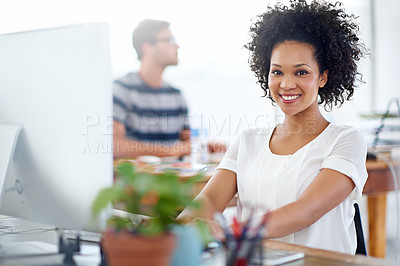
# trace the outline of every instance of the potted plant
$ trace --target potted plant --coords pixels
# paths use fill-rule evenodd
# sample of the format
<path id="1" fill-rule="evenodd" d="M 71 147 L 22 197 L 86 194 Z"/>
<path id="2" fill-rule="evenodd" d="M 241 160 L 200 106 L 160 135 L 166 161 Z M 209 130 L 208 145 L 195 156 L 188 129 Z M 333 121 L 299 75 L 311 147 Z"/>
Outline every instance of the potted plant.
<path id="1" fill-rule="evenodd" d="M 200 179 L 200 175 L 182 179 L 173 170 L 155 174 L 138 171 L 133 163 L 123 162 L 116 166 L 115 174 L 116 179 L 113 185 L 100 191 L 95 200 L 92 207 L 95 218 L 112 204 L 113 208 L 121 209 L 133 215 L 122 216 L 111 216 L 107 222 L 107 228 L 103 234 L 102 245 L 108 264 L 113 265 L 169 265 L 176 242 L 176 235 L 170 232 L 174 226 L 182 223 L 175 218 L 184 207 L 199 208 L 199 203 L 193 202 L 192 187 Z M 197 223 L 204 241 L 209 235 L 205 224 Z"/>

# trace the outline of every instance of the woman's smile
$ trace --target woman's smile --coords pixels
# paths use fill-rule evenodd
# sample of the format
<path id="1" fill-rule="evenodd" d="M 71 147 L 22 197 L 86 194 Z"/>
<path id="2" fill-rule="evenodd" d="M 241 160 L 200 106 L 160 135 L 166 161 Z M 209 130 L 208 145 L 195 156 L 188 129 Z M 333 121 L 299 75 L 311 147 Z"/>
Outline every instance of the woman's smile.
<path id="1" fill-rule="evenodd" d="M 299 94 L 279 94 L 281 98 L 282 98 L 285 103 L 290 103 L 294 102 L 299 98 L 302 96 Z"/>

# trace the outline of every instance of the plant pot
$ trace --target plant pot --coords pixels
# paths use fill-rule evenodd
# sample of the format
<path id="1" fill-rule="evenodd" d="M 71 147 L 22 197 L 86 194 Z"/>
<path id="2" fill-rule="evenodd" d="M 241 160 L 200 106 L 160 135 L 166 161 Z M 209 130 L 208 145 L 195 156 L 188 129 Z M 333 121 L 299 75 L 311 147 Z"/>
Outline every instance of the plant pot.
<path id="1" fill-rule="evenodd" d="M 167 233 L 160 236 L 147 236 L 135 235 L 128 232 L 122 232 L 116 233 L 109 231 L 103 233 L 102 248 L 109 266 L 141 265 L 148 266 L 165 266 L 170 265 L 174 248 L 176 244 L 176 236 L 171 233 Z"/>
<path id="2" fill-rule="evenodd" d="M 203 248 L 203 244 L 201 238 L 200 233 L 195 227 L 188 225 L 177 225 L 172 228 L 172 232 L 177 236 L 177 244 L 173 256 L 171 263 L 174 266 L 201 266 L 201 257 Z"/>

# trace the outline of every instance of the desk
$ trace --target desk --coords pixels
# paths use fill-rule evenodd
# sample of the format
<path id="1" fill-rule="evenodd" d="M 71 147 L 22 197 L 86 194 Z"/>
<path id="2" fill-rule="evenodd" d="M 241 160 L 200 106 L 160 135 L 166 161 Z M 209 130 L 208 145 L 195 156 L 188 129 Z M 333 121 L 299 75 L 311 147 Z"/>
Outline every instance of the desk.
<path id="1" fill-rule="evenodd" d="M 321 265 L 334 266 L 367 265 L 395 265 L 395 263 L 388 260 L 358 255 L 355 256 L 324 250 L 305 247 L 272 240 L 264 240 L 263 244 L 271 248 L 281 250 L 287 250 L 301 252 L 305 254 L 305 258 L 286 264 L 289 265 L 301 265 L 312 266 Z M 0 235 L 0 246 L 6 246 L 10 243 L 15 243 L 29 241 L 44 241 L 42 242 L 57 245 L 58 234 L 54 228 L 44 225 L 11 217 L 0 216 L 0 225 L 4 228 L 8 228 L 12 234 L 4 232 Z M 5 266 L 12 265 L 61 265 L 63 257 L 57 253 L 53 255 L 39 256 L 37 255 L 11 259 L 5 259 L 0 257 L 0 264 Z M 97 244 L 85 244 L 82 248 L 82 255 L 77 254 L 73 257 L 78 265 L 94 266 L 98 266 L 100 262 L 99 249 Z M 217 259 L 212 263 L 204 263 L 203 266 L 222 266 L 221 260 Z M 86 236 L 91 236 L 93 233 L 86 232 Z"/>
<path id="2" fill-rule="evenodd" d="M 301 252 L 305 254 L 304 258 L 284 265 L 313 266 L 321 265 L 328 266 L 340 266 L 363 265 L 388 265 L 386 266 L 396 265 L 393 261 L 359 255 L 351 255 L 319 249 L 310 248 L 303 246 L 290 244 L 272 240 L 264 240 L 263 245 L 274 249 Z M 54 230 L 42 230 L 37 228 L 47 228 L 42 225 L 10 217 L 6 222 L 12 225 L 14 229 L 22 230 L 29 230 L 29 234 L 23 233 L 22 234 L 4 235 L 0 238 L 0 243 L 7 246 L 7 243 L 15 243 L 21 241 L 44 241 L 53 244 L 57 244 L 57 232 Z M 6 259 L 0 257 L 0 265 L 9 266 L 22 265 L 62 265 L 62 256 L 57 253 L 52 255 L 38 255 Z M 74 259 L 78 265 L 93 266 L 98 266 L 100 262 L 100 258 L 98 245 L 93 244 L 82 246 L 82 253 L 74 255 Z M 209 263 L 202 263 L 203 266 L 221 266 L 226 265 L 222 262 L 224 261 L 223 254 L 217 254 L 219 257 Z M 222 256 L 222 260 L 218 259 Z"/>
<path id="3" fill-rule="evenodd" d="M 359 265 L 384 266 L 399 265 L 395 261 L 379 258 L 361 255 L 352 255 L 336 252 L 308 247 L 271 240 L 264 240 L 263 245 L 271 249 L 288 251 L 301 252 L 305 254 L 304 258 L 283 264 L 285 265 L 296 266 L 344 266 Z M 214 254 L 215 258 L 211 258 L 208 262 L 204 263 L 205 266 L 218 266 L 225 265 L 225 259 L 222 253 Z"/>
<path id="4" fill-rule="evenodd" d="M 359 255 L 351 255 L 330 251 L 320 249 L 316 249 L 298 245 L 291 244 L 270 240 L 264 240 L 264 245 L 271 248 L 281 250 L 287 250 L 299 252 L 303 252 L 305 255 L 304 259 L 292 262 L 286 265 L 303 265 L 310 266 L 321 265 L 328 266 L 332 265 L 336 266 L 363 265 L 396 265 L 396 263 L 392 261 L 367 256 Z"/>

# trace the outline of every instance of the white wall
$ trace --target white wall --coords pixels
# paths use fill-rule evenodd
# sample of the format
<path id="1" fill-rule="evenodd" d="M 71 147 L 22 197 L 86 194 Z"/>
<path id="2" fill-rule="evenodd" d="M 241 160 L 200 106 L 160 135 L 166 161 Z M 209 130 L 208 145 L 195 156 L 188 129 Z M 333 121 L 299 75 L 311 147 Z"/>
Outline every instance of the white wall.
<path id="1" fill-rule="evenodd" d="M 375 85 L 376 89 L 376 94 L 375 109 L 379 111 L 385 109 L 390 98 L 395 97 L 400 98 L 400 85 L 397 81 L 399 77 L 400 69 L 400 1 L 396 0 L 376 0 L 375 8 L 376 20 L 376 57 L 373 59 L 376 60 L 376 81 Z"/>

